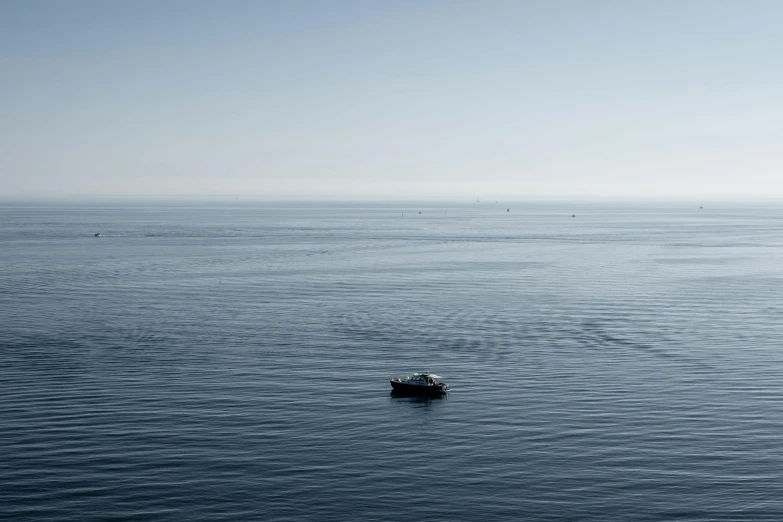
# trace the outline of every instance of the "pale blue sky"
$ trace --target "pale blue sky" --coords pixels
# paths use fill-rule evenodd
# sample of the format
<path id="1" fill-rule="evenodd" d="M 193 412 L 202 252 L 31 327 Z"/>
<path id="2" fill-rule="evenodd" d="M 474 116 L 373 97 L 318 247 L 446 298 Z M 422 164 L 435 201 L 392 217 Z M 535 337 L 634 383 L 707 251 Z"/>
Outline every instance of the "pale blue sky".
<path id="1" fill-rule="evenodd" d="M 783 1 L 662 0 L 650 1 L 228 1 L 0 1 L 0 198 L 96 195 L 223 195 L 320 198 L 449 199 L 738 198 L 783 198 Z"/>

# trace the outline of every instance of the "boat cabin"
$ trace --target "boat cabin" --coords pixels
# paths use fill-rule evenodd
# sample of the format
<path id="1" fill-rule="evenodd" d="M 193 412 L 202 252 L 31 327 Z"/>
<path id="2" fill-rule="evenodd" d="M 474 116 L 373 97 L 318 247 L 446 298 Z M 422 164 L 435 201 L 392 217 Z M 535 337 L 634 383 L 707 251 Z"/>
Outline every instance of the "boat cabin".
<path id="1" fill-rule="evenodd" d="M 435 380 L 441 377 L 434 374 L 423 372 L 425 373 L 415 373 L 408 380 L 411 384 L 426 385 L 430 386 L 436 384 Z"/>

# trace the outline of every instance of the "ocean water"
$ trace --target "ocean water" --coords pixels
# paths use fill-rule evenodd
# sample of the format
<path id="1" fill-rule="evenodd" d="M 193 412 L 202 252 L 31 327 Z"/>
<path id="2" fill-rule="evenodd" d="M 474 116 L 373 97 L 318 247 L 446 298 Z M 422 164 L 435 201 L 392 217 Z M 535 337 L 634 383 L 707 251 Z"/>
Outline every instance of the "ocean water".
<path id="1" fill-rule="evenodd" d="M 507 204 L 274 203 L 229 201 L 0 204 L 0 518 L 22 521 L 157 520 L 357 521 L 420 518 L 443 520 L 783 521 L 783 205 L 631 205 Z M 393 398 L 387 378 L 424 370 L 438 372 L 453 389 L 444 399 Z"/>

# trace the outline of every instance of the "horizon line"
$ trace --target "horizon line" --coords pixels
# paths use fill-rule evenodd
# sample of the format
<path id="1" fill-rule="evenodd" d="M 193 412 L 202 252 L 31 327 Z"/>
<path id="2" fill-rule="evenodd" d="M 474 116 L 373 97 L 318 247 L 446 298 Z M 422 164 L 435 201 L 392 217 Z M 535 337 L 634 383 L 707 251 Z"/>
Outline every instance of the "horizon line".
<path id="1" fill-rule="evenodd" d="M 486 197 L 482 199 L 479 195 L 475 201 L 469 197 L 440 197 L 432 196 L 394 197 L 373 196 L 355 197 L 240 194 L 80 194 L 54 195 L 6 195 L 0 196 L 0 202 L 50 202 L 87 200 L 91 201 L 108 200 L 158 201 L 162 200 L 191 201 L 210 199 L 217 200 L 235 200 L 277 202 L 326 202 L 335 203 L 340 202 L 351 203 L 362 202 L 385 203 L 426 202 L 473 204 L 528 203 L 652 203 L 685 203 L 692 202 L 696 204 L 700 202 L 741 203 L 761 202 L 772 203 L 783 203 L 783 196 L 750 196 L 734 197 L 710 195 L 699 198 L 691 195 L 673 196 L 650 196 L 646 197 L 636 196 L 623 197 L 613 196 L 591 196 L 575 197 L 557 196 L 535 197 L 507 196 L 503 198 Z"/>

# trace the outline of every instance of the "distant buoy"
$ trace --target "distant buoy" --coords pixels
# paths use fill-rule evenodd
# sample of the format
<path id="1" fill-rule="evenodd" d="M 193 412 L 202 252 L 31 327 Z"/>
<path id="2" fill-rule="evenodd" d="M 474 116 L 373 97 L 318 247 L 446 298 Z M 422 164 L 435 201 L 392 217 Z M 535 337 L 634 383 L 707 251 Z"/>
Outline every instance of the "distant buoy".
<path id="1" fill-rule="evenodd" d="M 574 218 L 575 216 L 575 214 L 570 217 Z"/>
<path id="2" fill-rule="evenodd" d="M 510 209 L 507 209 L 507 212 L 510 212 Z"/>
<path id="3" fill-rule="evenodd" d="M 420 210 L 419 213 L 420 214 L 421 214 Z"/>

